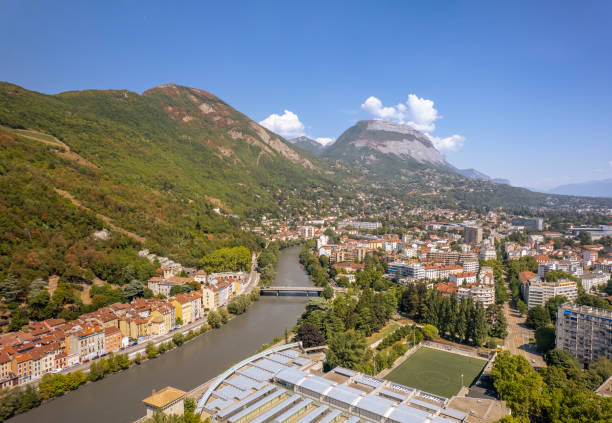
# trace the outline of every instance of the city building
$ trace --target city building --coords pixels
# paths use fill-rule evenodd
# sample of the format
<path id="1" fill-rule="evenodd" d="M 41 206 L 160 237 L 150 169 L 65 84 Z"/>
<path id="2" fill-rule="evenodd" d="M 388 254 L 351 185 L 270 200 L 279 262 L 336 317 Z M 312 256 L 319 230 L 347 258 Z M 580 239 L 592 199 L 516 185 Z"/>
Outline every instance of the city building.
<path id="1" fill-rule="evenodd" d="M 543 218 L 532 218 L 520 217 L 516 217 L 512 219 L 512 225 L 517 226 L 521 226 L 530 229 L 541 231 L 543 230 Z"/>
<path id="2" fill-rule="evenodd" d="M 382 226 L 380 222 L 370 222 L 360 221 L 346 220 L 338 223 L 338 228 L 341 229 L 348 227 L 352 227 L 357 229 L 370 230 L 376 230 Z"/>
<path id="3" fill-rule="evenodd" d="M 158 391 L 153 391 L 152 395 L 144 399 L 143 402 L 146 408 L 146 417 L 150 418 L 157 412 L 159 412 L 170 415 L 182 415 L 184 412 L 184 401 L 186 393 L 185 392 L 173 387 L 168 386 Z"/>
<path id="4" fill-rule="evenodd" d="M 586 306 L 570 304 L 563 304 L 558 310 L 557 315 L 556 338 L 556 347 L 570 352 L 581 361 L 586 363 L 601 357 L 612 359 L 612 311 Z"/>
<path id="5" fill-rule="evenodd" d="M 579 279 L 584 289 L 587 293 L 601 285 L 607 284 L 608 280 L 610 280 L 611 276 L 609 273 L 599 272 L 586 272 L 579 276 Z"/>
<path id="6" fill-rule="evenodd" d="M 578 291 L 576 282 L 565 279 L 562 279 L 556 282 L 545 282 L 536 278 L 532 278 L 521 284 L 521 291 L 526 303 L 529 308 L 536 306 L 544 306 L 549 299 L 559 295 L 566 297 L 568 301 L 572 301 L 577 297 Z"/>
<path id="7" fill-rule="evenodd" d="M 457 296 L 459 299 L 464 298 L 472 298 L 476 302 L 480 302 L 486 308 L 495 303 L 495 289 L 493 286 L 489 286 L 477 285 L 473 284 L 466 286 L 458 286 L 457 291 Z"/>
<path id="8" fill-rule="evenodd" d="M 464 229 L 464 240 L 466 244 L 482 243 L 482 228 L 474 226 L 466 226 Z"/>

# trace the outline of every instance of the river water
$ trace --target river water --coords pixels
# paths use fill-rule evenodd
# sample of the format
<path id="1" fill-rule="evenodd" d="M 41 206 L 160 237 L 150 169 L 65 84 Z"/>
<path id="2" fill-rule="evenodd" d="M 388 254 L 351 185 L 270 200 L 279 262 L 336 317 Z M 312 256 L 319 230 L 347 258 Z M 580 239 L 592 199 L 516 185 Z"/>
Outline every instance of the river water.
<path id="1" fill-rule="evenodd" d="M 35 423 L 50 422 L 73 423 L 91 423 L 132 422 L 145 414 L 145 408 L 141 401 L 152 393 L 153 388 L 157 390 L 169 385 L 188 391 L 219 374 L 232 365 L 253 354 L 262 344 L 271 342 L 274 337 L 283 337 L 285 328 L 291 329 L 303 311 L 307 301 L 307 297 L 285 296 L 263 296 L 251 306 L 247 312 L 233 319 L 219 329 L 213 330 L 174 350 L 120 373 L 110 375 L 100 381 L 88 384 L 16 417 L 9 419 L 10 423 Z M 296 246 L 281 250 L 274 285 L 297 286 L 311 285 L 309 279 L 298 259 L 301 246 Z"/>

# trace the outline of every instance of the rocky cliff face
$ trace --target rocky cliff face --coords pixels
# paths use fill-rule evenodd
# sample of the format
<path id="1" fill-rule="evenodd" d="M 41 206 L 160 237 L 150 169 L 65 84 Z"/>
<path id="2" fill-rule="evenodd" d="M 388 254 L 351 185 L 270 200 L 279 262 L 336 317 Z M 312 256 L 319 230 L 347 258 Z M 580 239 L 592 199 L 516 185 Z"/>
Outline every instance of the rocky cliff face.
<path id="1" fill-rule="evenodd" d="M 324 152 L 324 156 L 334 159 L 339 159 L 367 164 L 383 163 L 390 158 L 395 161 L 404 162 L 408 165 L 413 164 L 440 166 L 447 166 L 444 158 L 440 152 L 436 149 L 429 138 L 424 134 L 407 125 L 398 124 L 377 120 L 359 122 L 342 134 L 335 143 Z"/>

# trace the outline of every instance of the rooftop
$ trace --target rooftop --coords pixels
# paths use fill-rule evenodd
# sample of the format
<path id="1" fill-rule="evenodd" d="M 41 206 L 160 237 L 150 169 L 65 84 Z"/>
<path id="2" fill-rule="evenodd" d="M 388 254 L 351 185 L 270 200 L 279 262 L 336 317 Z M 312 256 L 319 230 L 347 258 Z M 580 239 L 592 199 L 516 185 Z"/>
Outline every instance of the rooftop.
<path id="1" fill-rule="evenodd" d="M 175 401 L 183 397 L 186 393 L 176 388 L 170 387 L 172 386 L 168 386 L 144 399 L 143 402 L 148 405 L 158 408 L 163 408 Z"/>

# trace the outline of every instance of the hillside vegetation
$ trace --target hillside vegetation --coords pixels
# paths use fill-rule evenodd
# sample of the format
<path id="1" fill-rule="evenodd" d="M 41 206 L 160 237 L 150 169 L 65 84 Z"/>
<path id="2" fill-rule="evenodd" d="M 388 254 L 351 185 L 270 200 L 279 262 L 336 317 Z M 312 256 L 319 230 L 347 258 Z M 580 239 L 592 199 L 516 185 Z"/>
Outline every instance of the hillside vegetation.
<path id="1" fill-rule="evenodd" d="M 206 254 L 218 248 L 242 245 L 252 250 L 260 248 L 261 243 L 255 236 L 240 229 L 240 219 L 263 214 L 278 215 L 278 201 L 297 207 L 304 201 L 306 188 L 332 184 L 323 177 L 317 158 L 303 156 L 289 144 L 206 92 L 172 85 L 155 88 L 141 95 L 126 91 L 94 91 L 70 92 L 52 96 L 35 93 L 4 82 L 0 87 L 0 279 L 14 274 L 21 282 L 20 298 L 28 297 L 31 280 L 57 274 L 63 280 L 90 281 L 95 277 L 115 283 L 125 283 L 134 278 L 142 279 L 152 275 L 150 262 L 135 255 L 143 247 L 193 266 Z M 92 233 L 105 227 L 112 233 L 109 240 L 94 239 Z"/>

